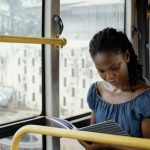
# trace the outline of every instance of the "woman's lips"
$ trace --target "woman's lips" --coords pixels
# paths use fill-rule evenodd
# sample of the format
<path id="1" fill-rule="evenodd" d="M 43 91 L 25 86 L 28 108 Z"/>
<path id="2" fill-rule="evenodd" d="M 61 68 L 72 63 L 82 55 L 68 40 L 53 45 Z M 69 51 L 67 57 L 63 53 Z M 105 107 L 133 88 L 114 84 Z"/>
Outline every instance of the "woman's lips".
<path id="1" fill-rule="evenodd" d="M 112 84 L 117 84 L 118 82 L 118 80 L 114 80 L 112 81 L 107 81 Z"/>

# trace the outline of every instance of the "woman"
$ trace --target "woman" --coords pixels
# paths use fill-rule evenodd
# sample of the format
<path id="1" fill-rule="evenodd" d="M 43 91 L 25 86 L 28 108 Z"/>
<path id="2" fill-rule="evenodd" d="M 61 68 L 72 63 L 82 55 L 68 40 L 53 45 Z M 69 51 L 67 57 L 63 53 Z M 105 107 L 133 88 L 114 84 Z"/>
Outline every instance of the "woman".
<path id="1" fill-rule="evenodd" d="M 142 74 L 142 67 L 139 63 L 131 43 L 125 34 L 112 28 L 107 28 L 95 34 L 89 45 L 89 51 L 91 55 L 92 59 L 99 74 L 103 81 L 98 81 L 95 83 L 93 83 L 89 89 L 87 99 L 89 106 L 92 110 L 91 121 L 92 124 L 102 122 L 106 120 L 112 120 L 119 124 L 130 136 L 137 137 L 150 138 L 150 103 L 150 87 L 145 81 Z M 128 150 L 130 149 L 118 147 L 105 145 L 95 143 L 89 144 L 89 143 L 82 141 L 79 142 L 88 150 L 98 150 L 102 148 L 108 148 L 116 150 Z"/>

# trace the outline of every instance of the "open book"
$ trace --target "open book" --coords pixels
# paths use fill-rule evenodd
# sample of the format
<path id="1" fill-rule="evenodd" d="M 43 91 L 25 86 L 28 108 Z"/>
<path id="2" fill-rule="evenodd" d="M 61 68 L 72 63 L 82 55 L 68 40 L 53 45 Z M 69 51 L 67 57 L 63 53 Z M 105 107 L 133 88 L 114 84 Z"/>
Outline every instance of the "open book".
<path id="1" fill-rule="evenodd" d="M 70 122 L 66 120 L 55 117 L 50 117 L 52 118 L 46 117 L 50 120 L 51 126 L 56 127 L 68 129 L 74 129 L 84 131 L 94 132 L 101 133 L 111 134 L 116 135 L 120 135 L 129 136 L 126 131 L 125 131 L 122 129 L 121 128 L 118 124 L 111 120 L 106 121 L 99 123 L 95 124 L 80 128 L 79 129 L 76 127 Z"/>

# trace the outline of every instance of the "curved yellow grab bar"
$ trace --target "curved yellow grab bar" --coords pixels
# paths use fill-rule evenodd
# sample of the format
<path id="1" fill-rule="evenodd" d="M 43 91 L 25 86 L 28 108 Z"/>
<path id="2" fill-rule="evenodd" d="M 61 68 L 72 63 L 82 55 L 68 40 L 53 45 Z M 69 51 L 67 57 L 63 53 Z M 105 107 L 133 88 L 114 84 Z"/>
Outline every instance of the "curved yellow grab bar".
<path id="1" fill-rule="evenodd" d="M 48 44 L 58 46 L 62 46 L 66 45 L 67 42 L 66 39 L 62 38 L 48 38 L 28 37 L 18 36 L 14 36 L 0 35 L 0 42 L 4 42 L 19 43 L 24 43 L 39 44 Z"/>
<path id="2" fill-rule="evenodd" d="M 136 138 L 123 136 L 119 136 L 106 134 L 89 132 L 84 131 L 74 130 L 64 129 L 51 127 L 36 125 L 27 125 L 23 127 L 22 127 L 17 131 L 13 137 L 11 146 L 11 150 L 18 150 L 19 144 L 20 141 L 23 136 L 24 135 L 28 133 L 34 133 L 46 135 L 58 137 L 63 137 L 68 138 L 94 142 L 107 144 L 111 145 L 122 146 L 126 147 L 137 148 L 141 149 L 150 150 L 150 140 L 148 139 Z"/>

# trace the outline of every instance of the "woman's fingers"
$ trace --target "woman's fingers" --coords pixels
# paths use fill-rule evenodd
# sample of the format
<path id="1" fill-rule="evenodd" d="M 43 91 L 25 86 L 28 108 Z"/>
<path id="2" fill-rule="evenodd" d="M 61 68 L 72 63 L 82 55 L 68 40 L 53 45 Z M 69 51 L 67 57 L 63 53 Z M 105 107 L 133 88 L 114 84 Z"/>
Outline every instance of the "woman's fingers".
<path id="1" fill-rule="evenodd" d="M 89 143 L 85 141 L 80 141 L 79 139 L 79 143 L 87 150 L 99 150 L 101 148 L 108 148 L 108 146 L 98 143 L 91 142 Z"/>
<path id="2" fill-rule="evenodd" d="M 79 140 L 79 142 L 82 146 L 86 148 L 88 145 L 88 143 L 84 141 Z"/>

